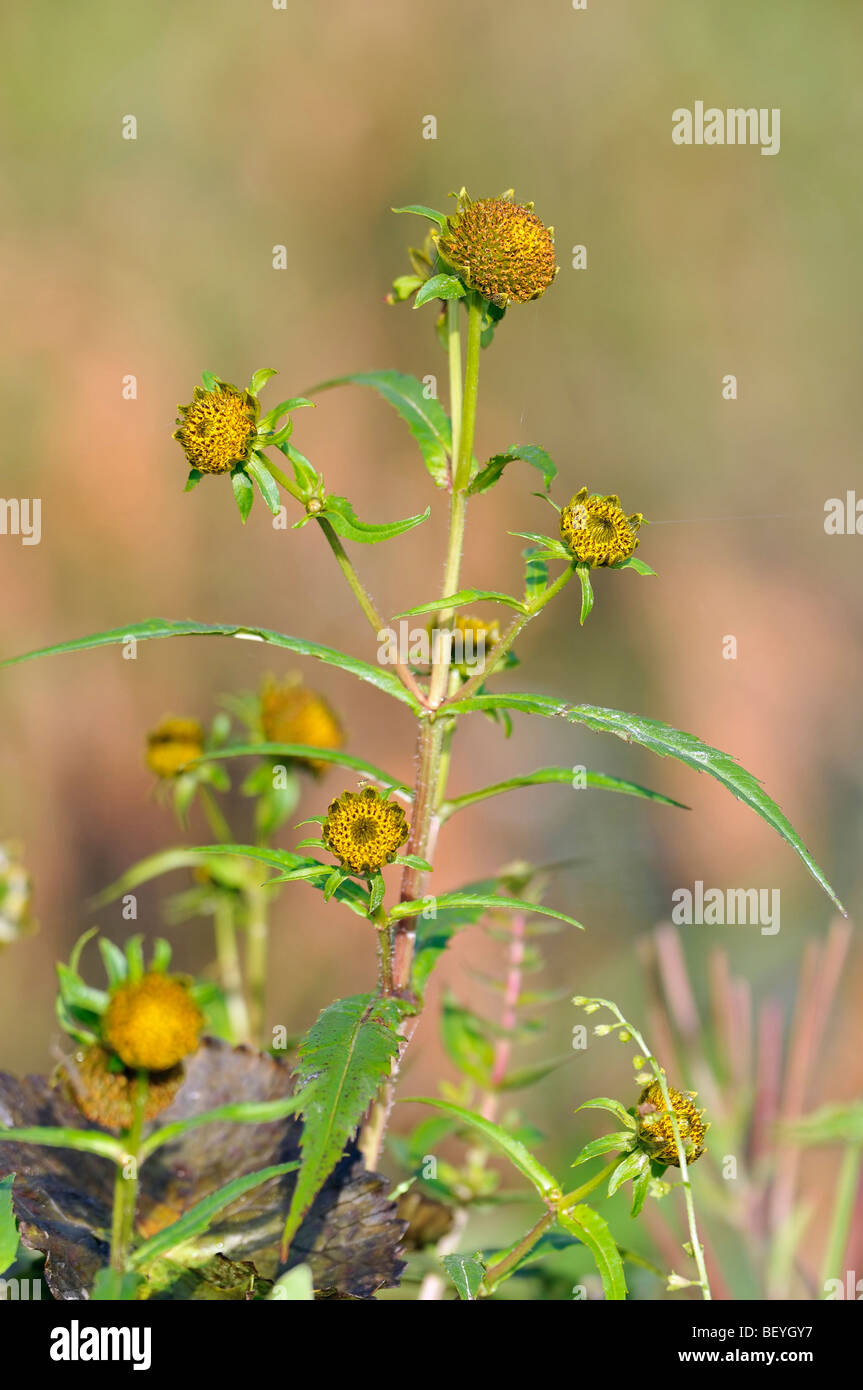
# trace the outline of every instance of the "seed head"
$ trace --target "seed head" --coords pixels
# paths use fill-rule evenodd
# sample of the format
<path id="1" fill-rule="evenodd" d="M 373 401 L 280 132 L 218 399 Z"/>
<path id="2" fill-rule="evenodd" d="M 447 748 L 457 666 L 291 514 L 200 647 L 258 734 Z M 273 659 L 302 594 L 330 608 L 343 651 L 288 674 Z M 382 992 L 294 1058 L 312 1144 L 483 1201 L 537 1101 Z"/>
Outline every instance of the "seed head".
<path id="1" fill-rule="evenodd" d="M 520 205 L 507 196 L 471 201 L 464 191 L 459 199 L 456 213 L 447 219 L 447 227 L 439 239 L 438 247 L 441 257 L 457 271 L 467 286 L 498 307 L 505 307 L 510 302 L 525 303 L 539 297 L 551 284 L 557 272 L 552 231 L 533 213 L 532 204 Z"/>
<path id="2" fill-rule="evenodd" d="M 242 391 L 228 383 L 217 381 L 213 391 L 196 386 L 191 404 L 179 407 L 180 415 L 173 437 L 181 444 L 191 467 L 202 473 L 221 473 L 247 461 L 256 433 L 258 402 L 250 391 Z"/>
<path id="3" fill-rule="evenodd" d="M 328 847 L 344 868 L 355 874 L 375 873 L 393 861 L 400 847 L 408 839 L 409 829 L 403 809 L 396 803 L 388 800 L 373 788 L 367 787 L 360 793 L 346 791 L 330 804 L 322 829 L 322 836 Z"/>
<path id="4" fill-rule="evenodd" d="M 639 545 L 638 530 L 644 519 L 641 512 L 627 516 L 622 509 L 617 495 L 588 494 L 587 488 L 583 487 L 562 511 L 560 517 L 560 533 L 563 541 L 578 561 L 596 567 L 613 565 L 630 557 Z"/>
<path id="5" fill-rule="evenodd" d="M 658 1081 L 652 1081 L 641 1093 L 636 1108 L 638 1138 L 641 1146 L 656 1161 L 667 1165 L 680 1166 L 672 1126 L 670 1112 L 666 1109 L 661 1087 Z M 709 1126 L 703 1120 L 704 1111 L 697 1108 L 694 1102 L 694 1093 L 684 1093 L 669 1086 L 668 1091 L 672 1109 L 676 1119 L 687 1162 L 694 1162 L 704 1150 L 704 1139 Z"/>
<path id="6" fill-rule="evenodd" d="M 60 1085 L 87 1118 L 103 1128 L 118 1131 L 129 1128 L 134 1119 L 135 1075 L 125 1068 L 115 1071 L 111 1065 L 111 1055 L 101 1046 L 95 1044 L 63 1061 L 58 1069 L 57 1078 Z M 144 1119 L 151 1120 L 172 1103 L 184 1079 L 182 1068 L 174 1067 L 167 1072 L 154 1074 L 149 1080 L 144 1108 Z"/>

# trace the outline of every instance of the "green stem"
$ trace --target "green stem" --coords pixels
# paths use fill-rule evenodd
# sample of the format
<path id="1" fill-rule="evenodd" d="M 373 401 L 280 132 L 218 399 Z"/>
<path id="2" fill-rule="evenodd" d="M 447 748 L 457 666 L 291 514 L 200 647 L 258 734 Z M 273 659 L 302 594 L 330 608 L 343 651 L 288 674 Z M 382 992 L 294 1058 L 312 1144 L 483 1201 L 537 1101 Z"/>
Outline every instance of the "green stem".
<path id="1" fill-rule="evenodd" d="M 282 469 L 272 462 L 271 457 L 267 455 L 265 461 L 268 470 L 276 480 L 293 498 L 301 503 L 305 510 L 306 504 L 306 498 L 298 485 L 287 476 Z"/>
<path id="2" fill-rule="evenodd" d="M 214 914 L 214 929 L 220 980 L 224 991 L 232 1042 L 236 1044 L 249 1042 L 251 1036 L 247 1006 L 245 1001 L 233 901 L 226 895 L 219 895 Z"/>
<path id="3" fill-rule="evenodd" d="M 233 836 L 229 825 L 211 791 L 207 786 L 201 785 L 199 789 L 199 798 L 211 832 L 220 843 L 227 844 L 234 843 Z"/>
<path id="4" fill-rule="evenodd" d="M 483 1282 L 484 1293 L 490 1294 L 518 1265 L 533 1248 L 556 1219 L 554 1210 L 548 1210 L 513 1248 L 501 1260 L 487 1268 Z"/>
<path id="5" fill-rule="evenodd" d="M 843 1279 L 843 1263 L 856 1201 L 863 1150 L 858 1143 L 847 1147 L 842 1159 L 828 1237 L 822 1269 L 822 1290 L 828 1280 Z"/>
<path id="6" fill-rule="evenodd" d="M 115 1179 L 110 1260 L 110 1268 L 120 1276 L 126 1273 L 128 1257 L 133 1239 L 138 1182 L 139 1157 L 148 1089 L 148 1073 L 142 1070 L 136 1073 L 133 1091 L 133 1119 L 129 1129 L 122 1137 L 125 1153 L 122 1163 L 118 1164 Z M 127 1177 L 126 1168 L 130 1170 Z"/>
<path id="7" fill-rule="evenodd" d="M 265 890 L 258 885 L 250 883 L 245 889 L 247 911 L 246 934 L 246 973 L 249 997 L 249 1033 L 253 1045 L 259 1047 L 263 1045 L 263 1030 L 265 1015 L 268 960 L 268 932 Z"/>

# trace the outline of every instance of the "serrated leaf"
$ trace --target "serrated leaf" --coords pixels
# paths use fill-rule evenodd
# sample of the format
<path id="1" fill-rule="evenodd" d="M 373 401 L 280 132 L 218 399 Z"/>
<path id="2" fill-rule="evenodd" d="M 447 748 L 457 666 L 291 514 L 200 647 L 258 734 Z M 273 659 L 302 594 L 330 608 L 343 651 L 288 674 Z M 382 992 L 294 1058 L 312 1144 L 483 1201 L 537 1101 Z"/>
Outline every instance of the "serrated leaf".
<path id="1" fill-rule="evenodd" d="M 335 1002 L 325 1009 L 299 1045 L 295 1075 L 305 1096 L 302 1111 L 305 1122 L 301 1144 L 301 1164 L 282 1238 L 283 1255 L 314 1198 L 337 1163 L 386 1076 L 399 1049 L 398 1023 L 404 1011 L 399 1001 L 362 994 Z"/>
<path id="2" fill-rule="evenodd" d="M 560 1195 L 560 1188 L 556 1180 L 548 1171 L 512 1133 L 477 1113 L 455 1104 L 438 1098 L 422 1097 L 405 1097 L 403 1103 L 415 1103 L 430 1106 L 461 1121 L 478 1132 L 493 1145 L 501 1150 L 514 1166 L 535 1188 L 543 1198 L 554 1200 Z"/>
<path id="3" fill-rule="evenodd" d="M 428 612 L 435 612 L 458 608 L 475 602 L 484 601 L 496 602 L 509 607 L 521 613 L 526 611 L 522 601 L 509 595 L 496 591 L 467 588 L 445 597 L 428 601 L 394 615 L 396 619 L 408 617 Z"/>
<path id="4" fill-rule="evenodd" d="M 447 801 L 442 805 L 440 814 L 442 822 L 459 810 L 505 792 L 531 786 L 553 784 L 573 786 L 576 773 L 573 768 L 548 767 L 495 784 Z M 684 809 L 689 809 L 679 802 L 624 779 L 599 772 L 579 768 L 577 776 L 584 781 L 585 787 L 608 790 L 650 800 Z"/>
<path id="5" fill-rule="evenodd" d="M 626 1299 L 627 1289 L 624 1268 L 618 1249 L 607 1223 L 594 1209 L 583 1203 L 573 1208 L 558 1209 L 558 1220 L 565 1229 L 580 1240 L 591 1251 L 601 1278 L 606 1300 L 621 1301 Z"/>
<path id="6" fill-rule="evenodd" d="M 474 494 L 485 492 L 499 480 L 508 464 L 517 460 L 524 461 L 542 473 L 544 488 L 547 493 L 557 473 L 557 468 L 546 451 L 539 446 L 533 445 L 513 446 L 504 452 L 494 456 L 488 461 L 472 480 L 468 492 Z"/>
<path id="7" fill-rule="evenodd" d="M 442 230 L 446 229 L 447 222 L 446 215 L 424 205 L 414 204 L 401 207 L 395 207 L 390 210 L 396 214 L 410 213 L 422 216 L 436 223 Z"/>
<path id="8" fill-rule="evenodd" d="M 564 719 L 568 722 L 581 724 L 595 732 L 611 733 L 628 743 L 635 742 L 662 757 L 673 757 L 698 771 L 706 772 L 753 810 L 793 848 L 809 871 L 841 912 L 847 915 L 843 905 L 793 827 L 756 777 L 745 769 L 730 755 L 703 742 L 693 735 L 663 723 L 619 710 L 589 705 L 569 705 L 544 695 L 519 694 L 479 695 L 446 704 L 450 713 L 508 709 Z"/>
<path id="9" fill-rule="evenodd" d="M 451 421 L 437 399 L 425 397 L 423 384 L 412 376 L 391 369 L 374 372 L 356 373 L 326 381 L 309 390 L 311 395 L 341 385 L 353 384 L 369 386 L 391 405 L 405 422 L 419 447 L 428 471 L 437 487 L 446 487 L 449 481 L 449 457 L 452 451 Z"/>
<path id="10" fill-rule="evenodd" d="M 419 712 L 419 705 L 394 674 L 379 666 L 374 666 L 337 650 L 261 627 L 235 624 L 209 624 L 190 620 L 178 621 L 157 618 L 119 628 L 112 629 L 35 650 L 0 661 L 0 668 L 9 667 L 44 656 L 74 652 L 125 642 L 132 638 L 140 641 L 172 637 L 213 635 L 261 641 L 333 665 L 373 685 Z"/>
<path id="11" fill-rule="evenodd" d="M 428 519 L 432 511 L 428 507 L 425 512 L 395 522 L 376 524 L 362 522 L 357 518 L 349 501 L 345 498 L 331 495 L 327 497 L 324 507 L 318 515 L 326 517 L 337 533 L 343 538 L 366 544 L 374 544 L 387 540 L 411 530 Z"/>
<path id="12" fill-rule="evenodd" d="M 419 308 L 432 299 L 448 300 L 456 300 L 464 297 L 467 291 L 462 281 L 455 276 L 440 273 L 427 280 L 419 291 L 415 300 L 414 307 Z"/>
<path id="13" fill-rule="evenodd" d="M 254 490 L 251 482 L 246 472 L 241 469 L 233 472 L 231 477 L 233 493 L 244 525 L 253 505 L 254 497 Z"/>
<path id="14" fill-rule="evenodd" d="M 461 1300 L 475 1301 L 481 1288 L 485 1272 L 484 1266 L 476 1259 L 467 1255 L 449 1254 L 441 1257 L 441 1263 L 455 1286 Z"/>

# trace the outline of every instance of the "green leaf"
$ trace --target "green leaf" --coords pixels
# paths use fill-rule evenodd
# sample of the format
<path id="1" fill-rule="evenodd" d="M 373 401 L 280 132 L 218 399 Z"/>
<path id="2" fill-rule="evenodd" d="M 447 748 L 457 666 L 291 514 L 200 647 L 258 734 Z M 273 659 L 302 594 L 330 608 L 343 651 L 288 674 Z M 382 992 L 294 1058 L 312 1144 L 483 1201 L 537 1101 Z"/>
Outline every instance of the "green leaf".
<path id="1" fill-rule="evenodd" d="M 848 914 L 825 876 L 790 823 L 773 800 L 767 795 L 758 779 L 744 768 L 730 755 L 703 742 L 693 735 L 660 722 L 618 710 L 590 705 L 569 705 L 547 696 L 520 694 L 480 695 L 446 705 L 450 713 L 509 709 L 551 717 L 560 717 L 571 723 L 581 724 L 593 731 L 611 733 L 628 743 L 635 742 L 662 757 L 670 756 L 699 771 L 707 773 L 752 809 L 793 848 L 809 871 L 844 916 Z"/>
<path id="2" fill-rule="evenodd" d="M 616 1116 L 628 1131 L 636 1131 L 636 1121 L 619 1101 L 606 1097 L 597 1097 L 584 1102 L 576 1108 L 574 1113 L 578 1113 L 582 1110 L 594 1108 L 607 1110 Z"/>
<path id="3" fill-rule="evenodd" d="M 251 482 L 246 472 L 240 469 L 233 472 L 231 478 L 234 496 L 244 525 L 253 505 L 254 497 L 254 490 Z"/>
<path id="4" fill-rule="evenodd" d="M 573 1162 L 572 1166 L 576 1167 L 594 1158 L 616 1150 L 628 1148 L 632 1144 L 633 1134 L 631 1130 L 626 1130 L 607 1134 L 586 1144 Z"/>
<path id="5" fill-rule="evenodd" d="M 441 1263 L 455 1286 L 461 1300 L 475 1301 L 481 1288 L 485 1272 L 483 1264 L 475 1258 L 459 1254 L 449 1254 L 441 1257 Z"/>
<path id="6" fill-rule="evenodd" d="M 437 487 L 446 487 L 449 481 L 449 457 L 452 451 L 451 421 L 437 399 L 426 397 L 422 383 L 412 376 L 393 370 L 352 374 L 320 383 L 309 391 L 311 395 L 337 386 L 349 384 L 366 385 L 377 391 L 397 412 L 406 423 L 421 452 L 428 471 Z"/>
<path id="7" fill-rule="evenodd" d="M 419 712 L 419 705 L 394 674 L 379 666 L 375 666 L 328 647 L 259 627 L 235 624 L 210 624 L 193 621 L 176 621 L 157 618 L 93 634 L 29 652 L 0 662 L 0 668 L 12 666 L 43 656 L 73 652 L 126 642 L 131 638 L 141 641 L 159 638 L 214 635 L 261 641 L 335 666 L 369 683 Z"/>
<path id="8" fill-rule="evenodd" d="M 243 857 L 255 860 L 281 870 L 279 875 L 268 880 L 267 886 L 293 880 L 307 880 L 322 890 L 324 881 L 331 873 L 334 866 L 321 863 L 313 858 L 299 856 L 286 850 L 270 849 L 258 846 L 237 844 L 225 845 L 198 846 L 190 852 L 205 855 L 223 855 Z M 346 905 L 359 915 L 365 917 L 368 912 L 368 897 L 364 890 L 347 877 L 333 894 L 336 900 Z"/>
<path id="9" fill-rule="evenodd" d="M 445 1052 L 457 1068 L 483 1088 L 488 1087 L 495 1056 L 494 1046 L 486 1035 L 483 1021 L 472 1011 L 461 1006 L 451 994 L 444 997 L 441 1015 L 441 1036 Z"/>
<path id="10" fill-rule="evenodd" d="M 656 577 L 656 572 L 646 562 L 634 556 L 631 556 L 626 559 L 608 567 L 615 570 L 632 569 L 642 575 Z"/>
<path id="11" fill-rule="evenodd" d="M 445 802 L 440 808 L 440 818 L 442 823 L 458 811 L 494 796 L 516 789 L 530 786 L 551 784 L 566 785 L 572 789 L 577 774 L 579 781 L 579 787 L 575 790 L 581 790 L 581 779 L 585 787 L 608 790 L 641 798 L 684 809 L 688 809 L 684 804 L 624 779 L 599 772 L 579 768 L 577 773 L 574 768 L 548 767 L 489 786 Z"/>
<path id="12" fill-rule="evenodd" d="M 414 204 L 391 209 L 391 211 L 398 214 L 405 213 L 409 213 L 416 214 L 429 219 L 437 224 L 442 230 L 446 230 L 447 220 L 446 215 L 424 205 Z"/>
<path id="13" fill-rule="evenodd" d="M 578 1238 L 592 1253 L 601 1278 L 606 1300 L 625 1301 L 627 1291 L 624 1268 L 617 1246 L 604 1219 L 592 1207 L 582 1204 L 565 1210 L 557 1209 L 558 1220 L 565 1230 Z"/>
<path id="14" fill-rule="evenodd" d="M 556 1180 L 525 1146 L 507 1130 L 477 1113 L 442 1099 L 426 1097 L 405 1097 L 402 1102 L 427 1105 L 455 1118 L 477 1131 L 488 1141 L 503 1152 L 513 1165 L 535 1188 L 544 1199 L 555 1200 L 560 1196 L 560 1188 Z"/>
<path id="15" fill-rule="evenodd" d="M 543 558 L 564 560 L 568 563 L 573 563 L 573 555 L 559 539 L 546 536 L 539 533 L 519 532 L 508 532 L 512 536 L 528 540 L 536 544 Z"/>
<path id="16" fill-rule="evenodd" d="M 423 285 L 424 281 L 422 276 L 415 274 L 406 274 L 395 278 L 392 285 L 392 297 L 395 302 L 404 302 Z"/>
<path id="17" fill-rule="evenodd" d="M 467 291 L 461 280 L 454 276 L 441 273 L 433 276 L 423 285 L 415 299 L 414 308 L 421 307 L 430 300 L 436 299 L 445 300 L 456 300 L 464 297 Z"/>
<path id="18" fill-rule="evenodd" d="M 201 761 L 214 761 L 248 756 L 281 758 L 288 761 L 295 759 L 321 761 L 355 771 L 390 788 L 403 791 L 407 789 L 393 777 L 382 769 L 367 761 L 334 748 L 320 748 L 312 745 L 279 743 L 263 741 L 224 746 L 216 751 L 209 751 Z M 269 770 L 265 765 L 263 769 L 269 778 Z"/>
<path id="19" fill-rule="evenodd" d="M 66 1148 L 93 1154 L 110 1159 L 116 1163 L 121 1163 L 125 1156 L 123 1147 L 119 1140 L 97 1131 L 79 1130 L 63 1127 L 38 1127 L 8 1128 L 0 1127 L 0 1142 L 30 1143 L 57 1148 Z"/>
<path id="20" fill-rule="evenodd" d="M 270 1124 L 296 1113 L 301 1109 L 305 1099 L 305 1092 L 298 1090 L 291 1095 L 268 1101 L 231 1102 L 202 1113 L 160 1126 L 142 1142 L 140 1153 L 141 1163 L 160 1147 L 183 1136 L 191 1130 L 217 1122 L 228 1122 L 240 1124 Z"/>
<path id="21" fill-rule="evenodd" d="M 252 454 L 245 465 L 247 471 L 255 481 L 268 508 L 274 515 L 278 515 L 281 508 L 281 497 L 278 485 L 262 457 Z"/>
<path id="22" fill-rule="evenodd" d="M 218 385 L 219 380 L 214 373 L 206 370 L 202 372 L 202 382 L 205 389 L 209 392 L 213 392 Z"/>
<path id="23" fill-rule="evenodd" d="M 4 1274 L 15 1261 L 18 1247 L 18 1233 L 17 1224 L 12 1204 L 12 1190 L 15 1174 L 11 1173 L 0 1179 L 0 1277 Z"/>
<path id="24" fill-rule="evenodd" d="M 111 991 L 124 982 L 127 974 L 127 964 L 125 955 L 116 944 L 107 938 L 100 937 L 98 944 Z"/>
<path id="25" fill-rule="evenodd" d="M 645 1171 L 650 1172 L 650 1161 L 647 1155 L 639 1150 L 623 1157 L 612 1173 L 608 1184 L 607 1195 L 611 1198 L 625 1181 L 636 1179 Z"/>
<path id="26" fill-rule="evenodd" d="M 184 490 L 184 492 L 189 492 L 195 488 L 200 482 L 204 475 L 202 472 L 193 468 L 189 472 Z"/>
<path id="27" fill-rule="evenodd" d="M 472 494 L 481 493 L 491 488 L 500 478 L 508 464 L 517 460 L 525 461 L 542 473 L 544 489 L 547 493 L 557 473 L 557 469 L 547 452 L 543 448 L 533 445 L 511 447 L 503 453 L 493 456 L 476 475 L 470 485 L 468 492 Z"/>
<path id="28" fill-rule="evenodd" d="M 409 617 L 428 612 L 434 612 L 453 609 L 481 601 L 496 602 L 509 607 L 521 613 L 526 611 L 524 603 L 518 599 L 498 591 L 471 589 L 462 589 L 450 596 L 425 602 L 395 615 L 396 619 Z"/>
<path id="29" fill-rule="evenodd" d="M 526 562 L 525 567 L 525 604 L 530 605 L 548 586 L 548 564 L 538 549 L 532 546 L 525 549 L 523 553 Z"/>
<path id="30" fill-rule="evenodd" d="M 258 423 L 258 434 L 265 434 L 271 432 L 281 418 L 296 409 L 306 407 L 313 407 L 313 403 L 304 397 L 295 397 L 282 401 L 261 417 Z"/>
<path id="31" fill-rule="evenodd" d="M 331 495 L 327 497 L 324 507 L 318 515 L 326 517 L 337 533 L 343 538 L 366 544 L 373 544 L 388 540 L 409 531 L 426 521 L 430 517 L 431 511 L 430 507 L 424 512 L 399 521 L 378 524 L 364 523 L 357 518 L 349 501 L 345 498 Z"/>
<path id="32" fill-rule="evenodd" d="M 256 395 L 273 376 L 277 374 L 277 369 L 258 369 L 252 376 L 249 388 L 251 394 Z"/>
<path id="33" fill-rule="evenodd" d="M 582 594 L 582 601 L 580 617 L 580 622 L 582 626 L 592 610 L 594 603 L 594 597 L 590 574 L 590 565 L 579 563 L 576 567 L 580 582 Z"/>
<path id="34" fill-rule="evenodd" d="M 282 442 L 277 446 L 283 454 L 291 463 L 297 483 L 306 496 L 312 495 L 320 488 L 322 480 L 310 461 L 298 450 L 292 445 L 286 442 Z"/>
<path id="35" fill-rule="evenodd" d="M 226 1184 L 191 1207 L 178 1219 L 143 1242 L 132 1254 L 130 1263 L 134 1269 L 141 1269 L 188 1241 L 196 1238 L 207 1230 L 215 1217 L 229 1204 L 251 1190 L 272 1179 L 296 1170 L 300 1164 L 294 1161 L 270 1166 L 242 1176 Z"/>
<path id="36" fill-rule="evenodd" d="M 287 1248 L 315 1197 L 342 1154 L 391 1067 L 399 1049 L 398 1024 L 405 1008 L 399 1001 L 362 994 L 339 1000 L 324 1010 L 298 1047 L 296 1074 L 298 1083 L 305 1093 L 302 1111 L 305 1121 L 301 1143 L 302 1160 L 283 1235 L 283 1253 Z"/>
<path id="37" fill-rule="evenodd" d="M 456 891 L 439 895 L 435 899 L 437 906 L 444 909 L 466 907 L 480 907 L 488 909 L 516 911 L 526 913 L 543 915 L 563 921 L 582 930 L 582 924 L 567 915 L 539 904 L 518 900 L 495 894 L 480 895 Z M 426 899 L 401 902 L 393 906 L 388 915 L 391 921 L 421 914 L 427 910 L 428 904 Z"/>
<path id="38" fill-rule="evenodd" d="M 650 1189 L 651 1175 L 650 1164 L 644 1166 L 634 1178 L 633 1183 L 633 1196 L 630 1214 L 633 1218 L 640 1214 Z"/>
<path id="39" fill-rule="evenodd" d="M 804 1145 L 824 1145 L 838 1143 L 854 1145 L 863 1144 L 863 1102 L 852 1102 L 847 1104 L 826 1106 L 791 1123 L 781 1125 L 782 1132 L 797 1143 Z"/>

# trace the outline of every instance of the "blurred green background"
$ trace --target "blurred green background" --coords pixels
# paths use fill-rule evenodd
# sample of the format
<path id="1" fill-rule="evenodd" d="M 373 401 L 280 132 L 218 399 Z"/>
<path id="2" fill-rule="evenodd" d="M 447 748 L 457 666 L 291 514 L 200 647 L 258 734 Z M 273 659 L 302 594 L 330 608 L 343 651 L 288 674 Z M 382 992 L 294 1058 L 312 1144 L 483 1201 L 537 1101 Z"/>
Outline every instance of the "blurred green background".
<path id="1" fill-rule="evenodd" d="M 582 631 L 573 588 L 522 640 L 513 685 L 659 717 L 731 752 L 765 781 L 853 912 L 861 901 L 860 537 L 825 535 L 824 501 L 860 488 L 861 129 L 863 14 L 850 0 L 664 1 L 494 3 L 271 5 L 270 0 L 152 0 L 148 6 L 35 0 L 3 8 L 2 43 L 10 58 L 2 103 L 3 496 L 43 498 L 42 544 L 0 536 L 3 652 L 10 653 L 156 615 L 265 624 L 374 658 L 373 645 L 315 528 L 277 532 L 259 500 L 244 531 L 221 479 L 184 496 L 185 459 L 169 434 L 203 367 L 243 384 L 257 366 L 278 367 L 267 403 L 344 372 L 388 366 L 447 380 L 430 310 L 386 306 L 383 296 L 425 227 L 389 209 L 413 201 L 439 206 L 464 183 L 476 197 L 512 187 L 555 227 L 561 274 L 540 303 L 510 311 L 482 365 L 477 451 L 483 458 L 514 443 L 542 443 L 559 464 L 558 502 L 585 483 L 651 518 L 639 551 L 660 576 L 599 575 L 593 616 Z M 517 718 L 512 740 L 481 718 L 465 723 L 453 763 L 456 792 L 548 763 L 579 763 L 632 777 L 689 803 L 692 813 L 558 787 L 512 794 L 466 812 L 442 837 L 436 887 L 453 887 L 516 858 L 575 862 L 555 877 L 548 897 L 589 929 L 550 939 L 548 984 L 612 997 L 649 1024 L 637 942 L 668 915 L 675 886 L 780 888 L 783 926 L 775 938 L 748 927 L 684 928 L 684 946 L 702 1005 L 708 952 L 726 946 L 735 971 L 790 1015 L 802 953 L 828 929 L 831 906 L 789 848 L 715 784 L 639 750 L 571 728 Z M 87 897 L 174 833 L 142 761 L 145 732 L 168 712 L 210 718 L 220 694 L 256 687 L 263 672 L 293 670 L 263 648 L 213 640 L 145 644 L 132 663 L 116 647 L 11 670 L 0 680 L 2 836 L 24 842 L 41 932 L 3 952 L 0 982 L 0 1061 L 11 1070 L 47 1068 L 58 1050 L 52 963 L 89 924 L 124 938 L 119 907 L 89 914 Z M 376 397 L 349 388 L 296 417 L 294 440 L 363 518 L 382 521 L 434 506 L 430 524 L 355 557 L 382 610 L 393 613 L 435 595 L 441 577 L 445 514 L 403 426 Z M 372 980 L 373 947 L 357 922 L 300 885 L 282 897 L 274 937 L 268 1021 L 302 1031 L 325 1003 Z M 521 580 L 520 543 L 506 533 L 554 524 L 517 464 L 470 509 L 464 583 L 514 592 Z M 560 1164 L 598 1130 L 570 1113 L 584 1096 L 631 1089 L 628 1050 L 596 1042 L 527 1098 L 524 1108 L 553 1138 L 546 1153 Z M 344 715 L 352 749 L 410 779 L 414 737 L 408 712 L 333 670 L 304 672 Z M 804 1106 L 859 1096 L 861 952 L 852 945 Z M 695 102 L 782 108 L 782 152 L 672 145 L 671 111 Z M 439 972 L 465 1001 L 489 1006 L 469 970 L 488 967 L 498 949 L 477 933 L 459 940 Z M 838 1154 L 820 1150 L 803 1172 L 814 1213 L 803 1248 L 815 1268 Z M 410 1053 L 408 1088 L 432 1089 L 442 1064 L 431 1010 Z M 208 923 L 178 929 L 175 959 L 196 971 L 209 959 Z M 562 1003 L 543 1046 L 565 1054 L 575 1018 Z M 319 812 L 344 781 L 336 772 L 306 792 L 302 814 Z M 142 895 L 138 926 L 154 935 L 167 883 Z M 738 376 L 739 399 L 722 400 L 724 374 Z M 588 269 L 572 269 L 572 247 L 587 246 Z M 287 247 L 288 269 L 272 269 L 274 245 Z M 122 399 L 125 375 L 137 376 L 137 400 Z M 121 138 L 127 114 L 137 117 L 137 140 Z M 737 637 L 737 660 L 722 659 L 725 636 Z M 437 118 L 437 139 L 422 138 L 426 115 Z M 863 1222 L 853 1246 L 863 1269 Z"/>

